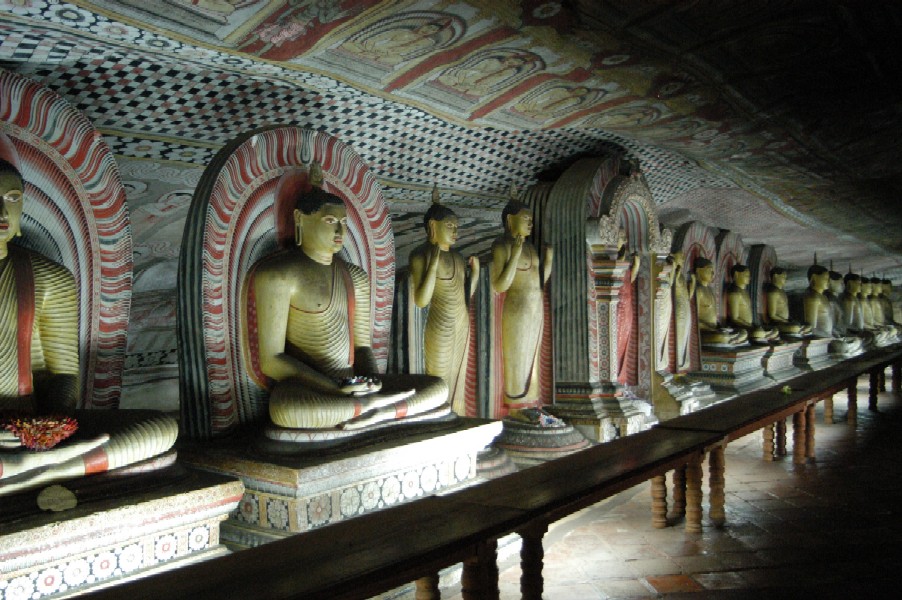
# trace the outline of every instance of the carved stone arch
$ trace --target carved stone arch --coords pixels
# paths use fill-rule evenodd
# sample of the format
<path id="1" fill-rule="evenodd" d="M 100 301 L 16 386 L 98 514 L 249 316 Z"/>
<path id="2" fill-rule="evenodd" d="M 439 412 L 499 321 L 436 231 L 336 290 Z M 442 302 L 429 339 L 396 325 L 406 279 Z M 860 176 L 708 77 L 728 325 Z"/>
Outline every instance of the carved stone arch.
<path id="1" fill-rule="evenodd" d="M 606 215 L 616 221 L 618 225 L 626 229 L 627 234 L 628 252 L 637 252 L 643 254 L 649 252 L 662 255 L 669 253 L 672 236 L 668 230 L 661 231 L 657 213 L 652 196 L 645 177 L 634 164 L 626 163 L 621 165 L 621 172 L 608 183 L 604 190 L 598 210 L 598 216 Z"/>
<path id="2" fill-rule="evenodd" d="M 0 70 L 0 138 L 4 137 L 4 154 L 13 153 L 25 180 L 25 210 L 22 221 L 23 238 L 16 243 L 42 254 L 63 265 L 73 273 L 79 299 L 79 336 L 82 391 L 80 404 L 84 408 L 115 408 L 119 405 L 133 277 L 132 244 L 125 193 L 113 155 L 100 134 L 83 115 L 55 93 L 35 82 L 16 74 Z"/>
<path id="3" fill-rule="evenodd" d="M 241 292 L 251 265 L 277 248 L 289 236 L 287 228 L 277 223 L 294 208 L 285 202 L 292 191 L 305 187 L 309 166 L 313 161 L 322 165 L 324 189 L 343 198 L 348 209 L 348 228 L 343 257 L 365 269 L 370 277 L 373 327 L 372 348 L 382 370 L 386 366 L 394 284 L 394 241 L 387 206 L 376 178 L 358 155 L 340 140 L 321 132 L 287 126 L 274 126 L 244 134 L 223 148 L 210 163 L 199 183 L 187 217 L 180 255 L 178 287 L 178 325 L 182 430 L 193 438 L 204 439 L 224 434 L 237 426 L 266 418 L 266 394 L 247 374 L 251 366 L 246 364 L 240 332 Z"/>

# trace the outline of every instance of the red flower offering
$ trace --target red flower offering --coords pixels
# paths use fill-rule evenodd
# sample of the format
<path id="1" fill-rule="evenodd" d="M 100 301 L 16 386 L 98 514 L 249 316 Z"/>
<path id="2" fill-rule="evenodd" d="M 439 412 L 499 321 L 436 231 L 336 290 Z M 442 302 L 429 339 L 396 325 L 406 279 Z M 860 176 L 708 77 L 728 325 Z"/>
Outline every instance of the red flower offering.
<path id="1" fill-rule="evenodd" d="M 73 434 L 78 428 L 77 420 L 63 416 L 43 416 L 37 417 L 27 416 L 0 419 L 0 427 L 11 432 L 21 440 L 23 446 L 33 450 L 46 450 L 55 446 Z"/>

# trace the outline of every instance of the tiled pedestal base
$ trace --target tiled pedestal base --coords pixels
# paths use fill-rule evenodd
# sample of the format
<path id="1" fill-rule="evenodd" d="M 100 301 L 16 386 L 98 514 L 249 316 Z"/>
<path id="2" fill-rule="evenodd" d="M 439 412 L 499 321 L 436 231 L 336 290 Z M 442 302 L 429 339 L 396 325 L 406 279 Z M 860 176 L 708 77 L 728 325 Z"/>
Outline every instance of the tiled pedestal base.
<path id="1" fill-rule="evenodd" d="M 63 484 L 78 498 L 78 506 L 61 512 L 48 512 L 37 508 L 36 499 L 41 489 L 0 498 L 0 600 L 57 598 L 111 585 L 228 552 L 220 543 L 220 524 L 236 506 L 242 494 L 243 486 L 235 479 L 194 471 L 176 465 L 151 474 L 116 477 L 112 474 L 94 476 Z"/>
<path id="2" fill-rule="evenodd" d="M 223 443 L 200 445 L 182 450 L 183 460 L 199 468 L 238 477 L 244 482 L 246 490 L 238 509 L 222 527 L 222 539 L 230 548 L 252 547 L 290 535 L 320 527 L 412 499 L 453 489 L 476 479 L 476 456 L 501 432 L 501 422 L 460 418 L 450 423 L 385 429 L 367 442 L 358 439 L 352 447 L 316 451 L 308 447 L 284 445 L 278 450 L 269 444 L 265 456 L 257 446 L 259 436 L 248 436 Z"/>
<path id="3" fill-rule="evenodd" d="M 826 338 L 813 338 L 804 340 L 801 346 L 797 351 L 794 358 L 794 362 L 795 366 L 804 371 L 812 371 L 821 369 L 834 363 L 837 359 L 832 356 L 829 351 L 831 340 Z"/>
<path id="4" fill-rule="evenodd" d="M 645 430 L 658 421 L 653 414 L 651 404 L 642 399 L 616 396 L 611 392 L 581 394 L 579 389 L 574 393 L 570 393 L 559 384 L 557 399 L 553 405 L 544 407 L 547 411 L 564 420 L 575 428 L 591 441 L 604 442 Z"/>
<path id="5" fill-rule="evenodd" d="M 704 347 L 701 354 L 702 370 L 689 373 L 692 378 L 710 384 L 716 391 L 731 394 L 741 394 L 768 385 L 772 385 L 773 381 L 765 377 L 764 367 L 762 361 L 771 348 L 768 346 L 751 346 L 739 349 L 716 349 Z"/>
<path id="6" fill-rule="evenodd" d="M 794 342 L 784 342 L 780 344 L 771 346 L 769 352 L 764 355 L 763 363 L 765 375 L 775 382 L 780 382 L 800 374 L 800 369 L 795 366 L 794 361 L 796 353 L 802 346 L 803 341 L 796 341 Z"/>

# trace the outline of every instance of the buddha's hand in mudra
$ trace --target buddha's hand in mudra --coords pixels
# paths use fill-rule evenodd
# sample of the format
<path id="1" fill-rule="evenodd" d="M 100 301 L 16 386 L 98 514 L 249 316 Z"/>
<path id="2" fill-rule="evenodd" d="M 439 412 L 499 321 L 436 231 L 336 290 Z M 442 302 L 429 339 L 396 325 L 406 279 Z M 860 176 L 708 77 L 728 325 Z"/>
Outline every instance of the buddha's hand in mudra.
<path id="1" fill-rule="evenodd" d="M 363 396 L 375 393 L 380 391 L 382 387 L 382 383 L 377 376 L 355 376 L 342 379 L 339 385 L 340 392 L 347 395 L 359 396 Z"/>

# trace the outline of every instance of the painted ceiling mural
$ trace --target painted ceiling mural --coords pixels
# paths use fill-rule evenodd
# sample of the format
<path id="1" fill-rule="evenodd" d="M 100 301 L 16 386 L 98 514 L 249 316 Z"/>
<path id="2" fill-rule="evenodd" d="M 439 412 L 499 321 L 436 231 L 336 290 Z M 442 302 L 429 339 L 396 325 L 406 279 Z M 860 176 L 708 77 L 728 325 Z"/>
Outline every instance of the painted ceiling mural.
<path id="1" fill-rule="evenodd" d="M 578 157 L 607 152 L 624 153 L 639 161 L 665 224 L 674 226 L 694 218 L 738 232 L 747 243 L 772 243 L 782 264 L 804 269 L 815 249 L 822 258 L 852 259 L 854 268 L 902 279 L 902 163 L 897 141 L 902 135 L 902 101 L 896 83 L 902 75 L 902 10 L 890 1 L 752 0 L 572 0 L 564 2 L 535 0 L 117 0 L 0 0 L 0 66 L 47 85 L 83 112 L 105 136 L 122 168 L 135 240 L 135 331 L 129 331 L 129 366 L 162 378 L 174 367 L 173 298 L 175 270 L 187 206 L 201 172 L 218 149 L 245 130 L 281 122 L 325 131 L 347 143 L 366 160 L 383 185 L 392 215 L 400 268 L 422 235 L 421 220 L 434 183 L 461 218 L 461 252 L 483 254 L 500 228 L 500 213 L 511 182 L 521 186 L 555 178 Z"/>

